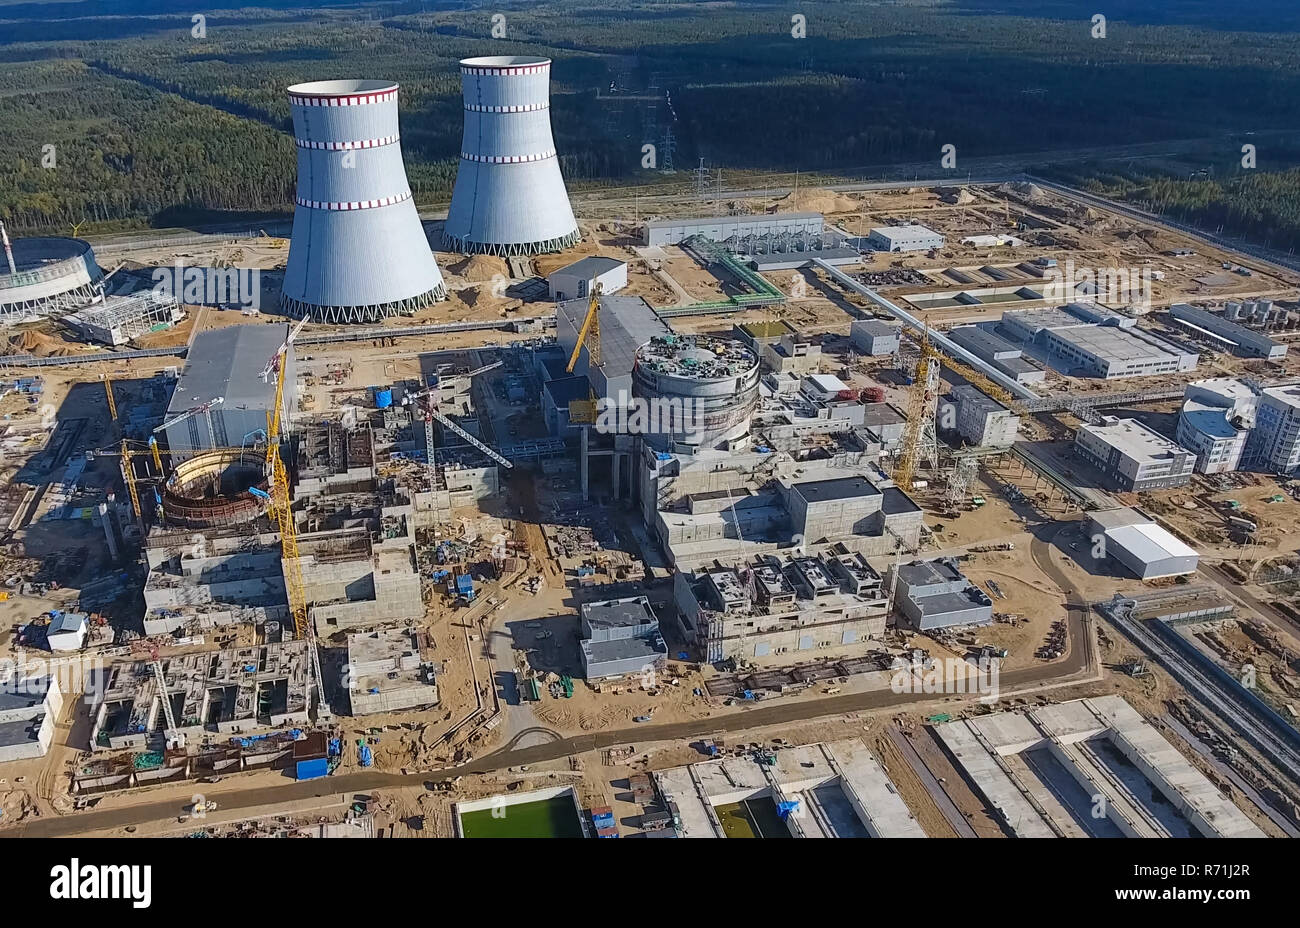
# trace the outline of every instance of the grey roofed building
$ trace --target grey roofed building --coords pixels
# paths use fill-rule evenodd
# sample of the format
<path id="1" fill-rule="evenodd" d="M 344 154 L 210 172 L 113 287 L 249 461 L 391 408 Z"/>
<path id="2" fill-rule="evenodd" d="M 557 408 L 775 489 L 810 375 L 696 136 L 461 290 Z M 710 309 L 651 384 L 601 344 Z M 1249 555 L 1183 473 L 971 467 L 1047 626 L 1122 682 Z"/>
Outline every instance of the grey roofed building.
<path id="1" fill-rule="evenodd" d="M 586 256 L 573 263 L 556 270 L 551 274 L 564 274 L 589 278 L 593 278 L 624 265 L 624 262 L 611 258 L 600 256 Z"/>
<path id="2" fill-rule="evenodd" d="M 895 604 L 909 626 L 918 631 L 962 625 L 983 625 L 992 623 L 992 600 L 964 575 L 953 558 L 939 558 L 898 565 L 891 579 L 895 586 Z"/>
<path id="3" fill-rule="evenodd" d="M 1137 509 L 1123 508 L 1089 513 L 1090 532 L 1098 532 L 1104 537 L 1107 555 L 1126 567 L 1143 580 L 1182 575 L 1195 572 L 1200 558 L 1196 551 Z"/>
<path id="4" fill-rule="evenodd" d="M 194 338 L 167 409 L 167 420 L 222 396 L 223 402 L 211 410 L 213 436 L 208 433 L 207 416 L 198 414 L 165 429 L 169 448 L 174 453 L 210 449 L 214 447 L 240 447 L 250 433 L 267 428 L 267 412 L 274 407 L 276 380 L 273 375 L 263 382 L 260 375 L 288 335 L 289 324 L 252 324 L 225 327 L 201 332 Z M 288 433 L 295 391 L 295 371 L 293 347 L 289 346 L 286 359 L 285 383 L 281 414 L 281 432 Z"/>
<path id="5" fill-rule="evenodd" d="M 580 623 L 582 638 L 579 642 L 585 678 L 592 679 L 641 672 L 660 666 L 667 657 L 667 648 L 660 633 L 659 624 L 646 597 L 640 596 L 581 605 Z"/>
<path id="6" fill-rule="evenodd" d="M 677 244 L 693 235 L 701 235 L 715 242 L 722 242 L 732 237 L 757 236 L 784 233 L 802 233 L 820 234 L 824 228 L 824 216 L 819 212 L 790 212 L 784 213 L 692 218 L 665 219 L 647 222 L 644 244 L 651 246 Z"/>
<path id="7" fill-rule="evenodd" d="M 583 348 L 574 369 L 574 374 L 587 375 L 598 397 L 616 398 L 621 391 L 632 396 L 632 370 L 638 348 L 656 337 L 675 335 L 673 331 L 645 300 L 638 296 L 615 296 L 601 296 L 599 306 L 601 362 L 594 370 L 590 364 L 587 349 Z M 557 339 L 567 357 L 573 350 L 588 309 L 588 300 L 569 300 L 556 305 Z"/>

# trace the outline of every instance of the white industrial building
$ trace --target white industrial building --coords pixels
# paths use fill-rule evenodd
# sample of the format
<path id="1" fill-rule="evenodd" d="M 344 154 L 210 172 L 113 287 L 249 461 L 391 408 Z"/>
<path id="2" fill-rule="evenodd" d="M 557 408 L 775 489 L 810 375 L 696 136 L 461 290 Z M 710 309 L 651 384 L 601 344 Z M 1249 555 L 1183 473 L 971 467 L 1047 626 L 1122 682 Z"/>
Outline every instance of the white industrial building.
<path id="1" fill-rule="evenodd" d="M 166 413 L 167 421 L 204 406 L 209 408 L 169 425 L 165 430 L 167 445 L 173 456 L 217 448 L 239 448 L 254 441 L 253 436 L 260 432 L 264 438 L 268 423 L 267 413 L 275 407 L 276 376 L 261 377 L 261 373 L 289 335 L 288 324 L 252 324 L 217 328 L 198 333 L 191 344 Z M 296 384 L 294 350 L 291 345 L 286 352 L 281 418 L 282 433 L 290 432 Z"/>
<path id="2" fill-rule="evenodd" d="M 1287 345 L 1275 340 L 1261 331 L 1256 331 L 1218 314 L 1184 303 L 1176 303 L 1169 308 L 1170 316 L 1197 334 L 1208 333 L 1229 344 L 1234 352 L 1243 356 L 1264 358 L 1273 361 L 1280 361 L 1287 355 Z M 1272 313 L 1271 309 L 1266 309 L 1265 314 Z"/>
<path id="3" fill-rule="evenodd" d="M 74 651 L 82 649 L 88 630 L 87 615 L 83 613 L 65 612 L 55 617 L 47 627 L 47 641 L 51 651 Z"/>
<path id="4" fill-rule="evenodd" d="M 987 328 L 975 325 L 956 326 L 947 333 L 948 338 L 1019 383 L 1025 384 L 1043 382 L 1046 378 L 1046 371 L 1023 358 L 1023 349 L 1002 338 Z"/>
<path id="5" fill-rule="evenodd" d="M 870 356 L 888 356 L 899 352 L 901 326 L 875 319 L 855 320 L 850 326 L 850 341 L 856 349 Z"/>
<path id="6" fill-rule="evenodd" d="M 1111 488 L 1123 492 L 1134 492 L 1183 486 L 1188 483 L 1195 468 L 1196 455 L 1134 419 L 1104 417 L 1101 425 L 1082 425 L 1076 433 L 1074 448 L 1078 454 L 1102 472 Z"/>
<path id="7" fill-rule="evenodd" d="M 612 294 L 626 287 L 628 282 L 626 263 L 615 259 L 597 256 L 589 256 L 555 271 L 547 277 L 550 299 L 557 301 L 588 298 L 599 284 L 602 294 Z"/>
<path id="8" fill-rule="evenodd" d="M 919 224 L 903 224 L 905 225 L 872 228 L 867 241 L 870 248 L 881 251 L 896 252 L 927 251 L 944 247 L 945 239 L 941 234 Z"/>
<path id="9" fill-rule="evenodd" d="M 1233 378 L 1215 378 L 1189 383 L 1185 389 L 1183 406 L 1180 411 L 1176 435 L 1178 443 L 1196 454 L 1196 471 L 1209 474 L 1237 471 L 1243 464 L 1249 437 L 1255 421 L 1259 395 L 1247 382 Z"/>
<path id="10" fill-rule="evenodd" d="M 1253 465 L 1268 471 L 1289 474 L 1300 468 L 1300 385 L 1263 388 L 1257 405 L 1255 426 L 1248 444 L 1247 453 Z"/>
<path id="11" fill-rule="evenodd" d="M 1143 580 L 1147 580 L 1193 573 L 1197 570 L 1199 557 L 1196 551 L 1137 509 L 1123 508 L 1091 513 L 1089 517 L 1089 531 L 1095 544 L 1098 534 L 1104 539 L 1105 555 L 1113 558 Z"/>
<path id="12" fill-rule="evenodd" d="M 1198 355 L 1137 327 L 1137 320 L 1098 306 L 1078 303 L 1071 303 L 1058 308 L 1010 311 L 1003 314 L 999 329 L 1012 338 L 1038 346 L 1061 360 L 1067 372 L 1082 371 L 1085 375 L 1109 379 L 1166 374 L 1194 370 L 1199 360 Z"/>
<path id="13" fill-rule="evenodd" d="M 732 330 L 733 337 L 751 347 L 758 355 L 764 368 L 781 374 L 800 375 L 817 372 L 822 356 L 822 350 L 820 345 L 783 320 L 738 323 Z"/>
<path id="14" fill-rule="evenodd" d="M 820 235 L 824 229 L 824 218 L 821 213 L 807 212 L 784 213 L 695 218 L 666 219 L 647 222 L 644 244 L 648 246 L 676 245 L 693 236 L 701 236 L 715 242 L 758 236 L 789 234 L 801 234 Z"/>
<path id="15" fill-rule="evenodd" d="M 1020 423 L 1020 417 L 976 387 L 969 385 L 959 385 L 950 392 L 957 401 L 955 422 L 957 434 L 976 447 L 1009 447 L 1017 440 Z"/>
<path id="16" fill-rule="evenodd" d="M 63 697 L 56 675 L 45 678 L 19 678 L 15 676 L 0 680 L 0 763 L 42 757 L 47 753 L 52 743 L 58 718 L 63 706 Z"/>

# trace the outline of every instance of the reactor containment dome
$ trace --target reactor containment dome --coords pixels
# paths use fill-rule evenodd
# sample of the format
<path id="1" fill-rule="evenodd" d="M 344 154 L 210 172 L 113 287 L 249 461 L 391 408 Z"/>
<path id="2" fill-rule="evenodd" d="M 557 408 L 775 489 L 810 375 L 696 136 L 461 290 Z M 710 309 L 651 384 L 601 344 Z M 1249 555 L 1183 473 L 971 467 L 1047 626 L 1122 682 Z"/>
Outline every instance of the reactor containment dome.
<path id="1" fill-rule="evenodd" d="M 455 251 L 503 256 L 531 255 L 562 250 L 577 242 L 580 236 L 561 173 L 552 133 L 549 111 L 550 60 L 542 57 L 494 56 L 461 60 L 464 113 L 464 131 L 459 166 L 444 232 L 445 246 Z"/>
<path id="2" fill-rule="evenodd" d="M 372 80 L 337 80 L 296 84 L 288 92 L 298 153 L 296 207 L 281 301 L 288 314 L 328 323 L 372 323 L 394 315 L 408 315 L 446 296 L 443 281 L 416 210 L 404 168 L 398 132 L 398 84 Z"/>
<path id="3" fill-rule="evenodd" d="M 667 452 L 675 445 L 712 447 L 747 434 L 759 399 L 760 361 L 754 351 L 740 341 L 704 336 L 673 336 L 657 336 L 637 349 L 632 375 L 632 394 L 646 404 L 649 427 L 643 436 L 649 445 Z"/>
<path id="4" fill-rule="evenodd" d="M 20 239 L 10 244 L 5 235 L 5 256 L 0 261 L 0 324 L 20 323 L 78 310 L 103 298 L 104 276 L 96 262 L 90 244 L 77 238 L 49 237 Z"/>

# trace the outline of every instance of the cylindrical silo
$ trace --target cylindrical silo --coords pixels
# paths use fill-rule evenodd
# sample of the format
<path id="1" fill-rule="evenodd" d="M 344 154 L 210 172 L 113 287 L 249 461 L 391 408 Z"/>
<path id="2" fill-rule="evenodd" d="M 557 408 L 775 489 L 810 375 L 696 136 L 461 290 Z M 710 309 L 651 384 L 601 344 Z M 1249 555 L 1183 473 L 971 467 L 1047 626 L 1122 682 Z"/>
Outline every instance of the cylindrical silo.
<path id="1" fill-rule="evenodd" d="M 645 405 L 646 424 L 642 438 L 653 448 L 666 451 L 676 444 L 711 447 L 746 434 L 758 402 L 759 360 L 754 351 L 740 341 L 700 335 L 657 337 L 637 348 L 632 375 L 632 395 Z"/>
<path id="2" fill-rule="evenodd" d="M 560 169 L 552 135 L 549 111 L 550 59 L 537 57 L 497 56 L 461 60 L 464 112 L 464 131 L 459 166 L 444 232 L 446 247 L 463 252 L 502 255 L 530 255 L 561 250 L 579 241 L 579 234 Z"/>
<path id="3" fill-rule="evenodd" d="M 281 301 L 290 314 L 330 323 L 375 322 L 389 316 L 409 314 L 446 296 L 443 281 L 420 221 L 406 177 L 399 141 L 397 83 L 372 80 L 338 80 L 297 84 L 288 89 L 298 153 L 298 180 L 295 215 Z"/>
<path id="4" fill-rule="evenodd" d="M 1237 321 L 1241 315 L 1242 306 L 1240 302 L 1236 301 L 1230 301 L 1225 304 L 1225 310 L 1224 315 L 1227 320 L 1232 321 Z"/>

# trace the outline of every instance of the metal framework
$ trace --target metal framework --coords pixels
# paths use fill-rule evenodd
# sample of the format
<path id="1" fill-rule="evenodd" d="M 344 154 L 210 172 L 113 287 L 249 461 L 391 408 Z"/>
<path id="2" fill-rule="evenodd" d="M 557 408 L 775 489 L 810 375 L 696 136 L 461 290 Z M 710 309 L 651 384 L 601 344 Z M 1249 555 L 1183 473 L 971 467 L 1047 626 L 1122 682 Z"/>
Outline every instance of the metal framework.
<path id="1" fill-rule="evenodd" d="M 598 366 L 601 362 L 599 319 L 600 298 L 603 288 L 603 284 L 597 283 L 591 293 L 587 314 L 577 335 L 574 349 L 566 366 L 566 374 L 572 374 L 584 346 L 588 349 L 589 367 Z M 585 400 L 571 400 L 569 406 L 570 422 L 582 424 L 594 423 L 596 419 L 597 398 L 589 383 L 589 398 Z"/>

